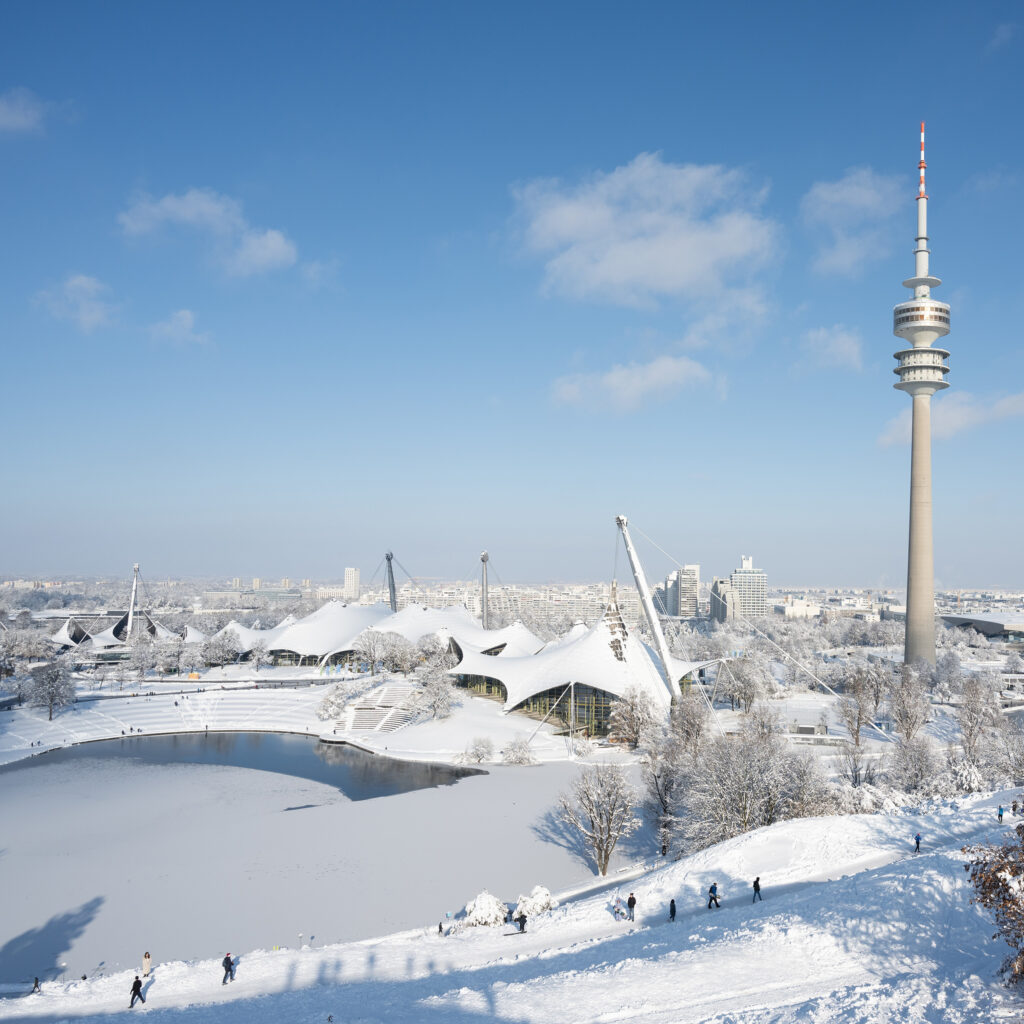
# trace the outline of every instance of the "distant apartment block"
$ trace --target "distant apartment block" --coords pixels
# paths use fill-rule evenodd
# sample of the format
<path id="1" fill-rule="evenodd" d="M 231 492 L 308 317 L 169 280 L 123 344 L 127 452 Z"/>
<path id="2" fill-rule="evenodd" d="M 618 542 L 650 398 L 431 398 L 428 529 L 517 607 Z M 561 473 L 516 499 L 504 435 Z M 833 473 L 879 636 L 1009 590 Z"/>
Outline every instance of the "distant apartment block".
<path id="1" fill-rule="evenodd" d="M 738 598 L 738 613 L 744 617 L 763 617 L 768 614 L 767 593 L 767 576 L 762 570 L 754 568 L 752 556 L 741 556 L 741 567 L 730 574 L 730 583 Z"/>
<path id="2" fill-rule="evenodd" d="M 344 579 L 343 596 L 345 600 L 352 601 L 358 601 L 360 594 L 360 570 L 357 568 L 346 567 L 344 571 Z"/>

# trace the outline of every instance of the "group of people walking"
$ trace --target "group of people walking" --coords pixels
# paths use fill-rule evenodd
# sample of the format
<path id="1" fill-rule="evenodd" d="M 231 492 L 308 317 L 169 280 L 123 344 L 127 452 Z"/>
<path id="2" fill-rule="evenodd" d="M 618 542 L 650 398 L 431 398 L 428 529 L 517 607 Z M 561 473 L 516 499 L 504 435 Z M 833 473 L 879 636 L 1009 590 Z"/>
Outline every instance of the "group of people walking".
<path id="1" fill-rule="evenodd" d="M 720 909 L 720 896 L 717 882 L 713 882 L 709 887 L 707 908 L 711 910 L 712 906 Z M 626 920 L 635 921 L 636 896 L 631 892 L 626 903 L 627 911 Z M 753 893 L 752 902 L 764 899 L 761 890 L 760 877 L 753 879 L 752 886 Z M 677 911 L 676 901 L 673 897 L 669 902 L 668 915 L 669 922 L 675 922 Z"/>

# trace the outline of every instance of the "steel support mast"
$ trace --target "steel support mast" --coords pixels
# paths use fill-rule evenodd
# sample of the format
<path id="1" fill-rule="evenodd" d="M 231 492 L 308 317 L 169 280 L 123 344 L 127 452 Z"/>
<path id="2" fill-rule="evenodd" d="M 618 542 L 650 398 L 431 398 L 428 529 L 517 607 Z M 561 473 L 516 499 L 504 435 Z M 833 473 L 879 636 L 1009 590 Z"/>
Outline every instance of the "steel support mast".
<path id="1" fill-rule="evenodd" d="M 132 638 L 132 633 L 135 613 L 140 564 L 135 563 L 133 567 L 133 581 L 129 605 L 125 642 L 130 643 Z"/>
<path id="2" fill-rule="evenodd" d="M 394 557 L 392 552 L 388 551 L 385 555 L 386 563 L 386 571 L 390 608 L 393 613 L 397 612 L 397 607 L 396 590 L 392 563 Z"/>
<path id="3" fill-rule="evenodd" d="M 643 609 L 651 629 L 655 649 L 662 664 L 667 686 L 673 698 L 680 696 L 678 683 L 674 676 L 671 657 L 659 618 L 654 607 L 653 599 L 643 569 L 632 542 L 628 529 L 628 518 L 620 514 L 616 519 L 616 524 L 620 528 Z"/>
<path id="4" fill-rule="evenodd" d="M 488 609 L 488 566 L 489 556 L 487 551 L 483 551 L 480 557 L 482 568 L 482 584 L 481 593 L 482 615 L 482 627 L 485 631 L 489 628 Z"/>

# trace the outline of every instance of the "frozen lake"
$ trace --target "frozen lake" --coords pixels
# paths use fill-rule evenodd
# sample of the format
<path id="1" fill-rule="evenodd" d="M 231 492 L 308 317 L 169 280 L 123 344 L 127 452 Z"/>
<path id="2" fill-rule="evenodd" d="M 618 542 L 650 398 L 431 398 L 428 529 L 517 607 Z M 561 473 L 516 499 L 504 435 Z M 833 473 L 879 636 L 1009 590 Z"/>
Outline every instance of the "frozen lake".
<path id="1" fill-rule="evenodd" d="M 307 736 L 273 733 L 215 732 L 152 736 L 135 736 L 78 745 L 45 753 L 31 759 L 0 767 L 0 787 L 7 783 L 5 776 L 40 767 L 81 761 L 110 760 L 150 765 L 204 764 L 274 772 L 336 787 L 351 800 L 371 799 L 439 785 L 450 785 L 478 771 L 432 764 L 412 763 L 375 756 L 350 746 L 323 742 Z M 123 770 L 130 770 L 130 764 L 122 764 Z"/>
<path id="2" fill-rule="evenodd" d="M 558 826 L 554 811 L 560 791 L 567 789 L 578 767 L 565 763 L 528 767 L 488 766 L 488 773 L 453 780 L 450 768 L 402 765 L 330 745 L 328 757 L 345 762 L 331 765 L 317 757 L 315 741 L 289 736 L 147 737 L 84 745 L 18 763 L 0 771 L 0 889 L 5 895 L 0 919 L 0 983 L 51 976 L 65 963 L 69 978 L 138 967 L 146 949 L 160 962 L 242 953 L 255 948 L 325 943 L 369 937 L 409 928 L 430 929 L 485 888 L 510 901 L 540 883 L 556 891 L 595 877 L 577 841 Z M 619 852 L 611 869 L 653 853 L 647 830 Z M 281 770 L 269 771 L 232 763 L 252 756 Z M 304 777 L 305 770 L 334 772 L 329 783 Z"/>

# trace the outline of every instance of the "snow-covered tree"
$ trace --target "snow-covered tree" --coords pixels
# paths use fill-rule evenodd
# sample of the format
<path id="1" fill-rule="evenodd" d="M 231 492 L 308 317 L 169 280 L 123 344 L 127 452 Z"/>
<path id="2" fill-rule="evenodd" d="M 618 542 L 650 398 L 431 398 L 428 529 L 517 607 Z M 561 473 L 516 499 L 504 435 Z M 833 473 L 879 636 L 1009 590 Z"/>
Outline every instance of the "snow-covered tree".
<path id="1" fill-rule="evenodd" d="M 1007 659 L 1004 668 L 1005 672 L 1016 674 L 1024 673 L 1024 660 L 1017 651 L 1012 651 Z"/>
<path id="2" fill-rule="evenodd" d="M 444 719 L 450 717 L 456 697 L 451 677 L 438 665 L 429 663 L 422 677 L 422 688 L 417 699 L 417 706 L 422 710 L 428 712 L 433 718 Z"/>
<path id="3" fill-rule="evenodd" d="M 861 730 L 871 721 L 872 699 L 868 683 L 868 672 L 861 669 L 853 672 L 846 678 L 844 696 L 840 698 L 837 709 L 840 720 L 848 732 L 852 743 L 859 747 L 861 743 Z"/>
<path id="4" fill-rule="evenodd" d="M 130 669 L 136 674 L 137 678 L 142 679 L 146 672 L 156 665 L 156 656 L 155 645 L 147 633 L 142 632 L 132 642 L 129 658 Z"/>
<path id="5" fill-rule="evenodd" d="M 494 752 L 493 742 L 488 737 L 474 737 L 468 745 L 464 754 L 465 759 L 469 762 L 477 764 L 492 760 Z"/>
<path id="6" fill-rule="evenodd" d="M 241 651 L 241 644 L 237 634 L 234 630 L 227 630 L 211 637 L 202 645 L 202 658 L 205 665 L 220 666 L 236 661 Z"/>
<path id="7" fill-rule="evenodd" d="M 583 768 L 573 782 L 571 793 L 560 793 L 561 816 L 566 823 L 579 831 L 594 857 L 599 874 L 606 875 L 611 856 L 619 840 L 633 833 L 641 825 L 634 812 L 637 794 L 629 783 L 624 768 L 606 763 L 599 763 Z"/>
<path id="8" fill-rule="evenodd" d="M 910 743 L 927 720 L 929 709 L 926 680 L 931 668 L 924 662 L 910 666 L 904 665 L 899 673 L 893 679 L 889 696 L 889 712 L 896 730 L 906 743 Z"/>
<path id="9" fill-rule="evenodd" d="M 506 744 L 503 753 L 503 763 L 514 765 L 529 765 L 536 764 L 537 760 L 533 753 L 527 736 L 521 735 L 515 737 Z"/>
<path id="10" fill-rule="evenodd" d="M 744 712 L 749 713 L 754 703 L 770 692 L 771 677 L 768 660 L 759 654 L 751 653 L 743 657 L 727 664 L 726 678 L 731 672 L 732 682 L 727 692 L 733 702 L 741 707 Z"/>
<path id="11" fill-rule="evenodd" d="M 1024 824 L 1015 827 L 1016 840 L 1000 845 L 981 845 L 962 848 L 971 858 L 967 866 L 974 891 L 971 902 L 983 907 L 993 915 L 1000 935 L 1013 951 L 1002 964 L 1010 984 L 1016 984 L 1024 978 Z"/>
<path id="12" fill-rule="evenodd" d="M 249 653 L 251 663 L 252 663 L 257 674 L 261 666 L 269 664 L 271 659 L 266 643 L 262 640 L 257 640 L 252 646 Z"/>
<path id="13" fill-rule="evenodd" d="M 895 786 L 907 792 L 916 792 L 923 789 L 938 773 L 939 764 L 930 744 L 925 738 L 913 738 L 909 740 L 904 739 L 896 745 L 893 751 L 889 772 L 890 779 Z"/>
<path id="14" fill-rule="evenodd" d="M 371 675 L 376 672 L 388 649 L 388 642 L 383 632 L 368 627 L 354 641 L 353 648 L 357 656 L 368 664 Z"/>
<path id="15" fill-rule="evenodd" d="M 879 769 L 879 757 L 868 754 L 863 744 L 857 744 L 851 741 L 844 741 L 840 748 L 839 761 L 842 773 L 849 781 L 852 786 L 872 785 L 876 780 Z"/>
<path id="16" fill-rule="evenodd" d="M 384 668 L 390 672 L 401 672 L 406 675 L 414 666 L 417 660 L 417 651 L 409 641 L 402 635 L 394 632 L 382 632 L 384 644 L 381 660 Z"/>
<path id="17" fill-rule="evenodd" d="M 156 666 L 159 672 L 164 675 L 179 671 L 183 648 L 182 640 L 176 638 L 162 642 L 157 645 L 155 653 L 156 657 Z"/>
<path id="18" fill-rule="evenodd" d="M 974 764 L 978 764 L 979 746 L 985 732 L 1001 723 L 999 698 L 996 688 L 998 681 L 988 673 L 971 673 L 964 679 L 960 701 L 955 712 L 960 728 L 960 743 L 965 759 Z"/>
<path id="19" fill-rule="evenodd" d="M 948 700 L 960 691 L 963 681 L 963 675 L 960 658 L 955 651 L 946 651 L 938 656 L 935 670 L 933 674 L 933 683 L 937 697 L 942 700 Z"/>
<path id="20" fill-rule="evenodd" d="M 706 736 L 709 718 L 708 704 L 698 684 L 694 684 L 679 697 L 673 705 L 670 718 L 670 729 L 677 738 L 683 751 L 691 756 L 696 755 Z"/>
<path id="21" fill-rule="evenodd" d="M 75 687 L 70 664 L 66 658 L 60 657 L 47 664 L 33 668 L 28 685 L 28 700 L 34 705 L 48 708 L 48 719 L 52 721 L 54 709 L 68 705 L 75 700 Z"/>
<path id="22" fill-rule="evenodd" d="M 691 750 L 694 757 L 699 746 L 688 748 L 679 734 L 673 727 L 648 739 L 641 761 L 641 777 L 646 801 L 646 809 L 655 826 L 661 856 L 667 855 L 678 826 L 679 797 L 684 777 L 683 767 L 687 751 Z"/>
<path id="23" fill-rule="evenodd" d="M 629 687 L 621 698 L 612 703 L 609 716 L 609 729 L 611 738 L 629 744 L 634 750 L 638 747 L 657 719 L 657 712 L 651 697 L 643 691 L 635 687 Z"/>

